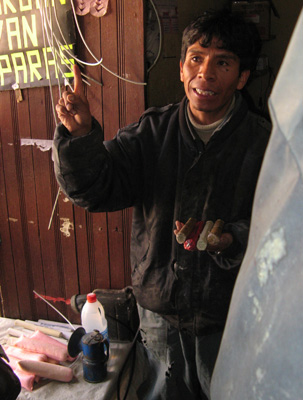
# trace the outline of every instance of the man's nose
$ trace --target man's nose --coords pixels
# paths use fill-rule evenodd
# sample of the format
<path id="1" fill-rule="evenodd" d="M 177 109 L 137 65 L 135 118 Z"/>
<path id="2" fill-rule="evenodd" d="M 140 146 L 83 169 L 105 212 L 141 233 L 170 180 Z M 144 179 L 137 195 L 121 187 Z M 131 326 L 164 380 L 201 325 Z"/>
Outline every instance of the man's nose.
<path id="1" fill-rule="evenodd" d="M 206 58 L 200 66 L 199 73 L 199 75 L 200 77 L 206 80 L 211 80 L 215 79 L 215 69 L 212 60 L 207 59 Z"/>

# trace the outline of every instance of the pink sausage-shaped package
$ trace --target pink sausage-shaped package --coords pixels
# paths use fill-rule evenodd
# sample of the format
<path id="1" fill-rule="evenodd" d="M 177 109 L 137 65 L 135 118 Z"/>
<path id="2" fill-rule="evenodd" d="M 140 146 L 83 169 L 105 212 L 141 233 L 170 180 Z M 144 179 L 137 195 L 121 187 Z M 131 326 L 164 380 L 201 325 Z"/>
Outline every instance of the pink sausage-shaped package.
<path id="1" fill-rule="evenodd" d="M 12 356 L 18 359 L 22 360 L 27 359 L 39 361 L 48 361 L 48 357 L 44 354 L 35 353 L 28 351 L 25 350 L 18 347 L 12 346 L 6 346 L 8 345 L 4 346 L 4 347 L 6 354 L 10 357 Z"/>
<path id="2" fill-rule="evenodd" d="M 21 336 L 15 343 L 15 346 L 32 352 L 44 354 L 48 357 L 58 361 L 63 362 L 67 360 L 68 355 L 67 350 L 67 346 L 39 331 L 36 331 L 32 336 L 28 337 Z"/>

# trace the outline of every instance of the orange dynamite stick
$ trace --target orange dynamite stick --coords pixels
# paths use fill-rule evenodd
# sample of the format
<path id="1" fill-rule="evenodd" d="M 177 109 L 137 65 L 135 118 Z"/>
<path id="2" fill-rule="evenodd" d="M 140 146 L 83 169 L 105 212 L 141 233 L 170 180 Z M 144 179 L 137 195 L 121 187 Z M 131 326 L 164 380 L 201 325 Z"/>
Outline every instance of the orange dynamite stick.
<path id="1" fill-rule="evenodd" d="M 224 221 L 220 219 L 217 219 L 213 227 L 209 233 L 207 239 L 208 244 L 212 245 L 216 245 L 220 242 L 220 238 L 222 233 L 222 230 L 224 225 Z"/>
<path id="2" fill-rule="evenodd" d="M 195 226 L 195 225 L 197 221 L 195 218 L 189 218 L 187 222 L 186 223 L 177 234 L 176 237 L 176 239 L 179 244 L 183 244 L 190 234 Z"/>
<path id="3" fill-rule="evenodd" d="M 204 221 L 200 221 L 196 223 L 195 227 L 187 239 L 184 243 L 184 247 L 186 250 L 193 251 L 197 249 L 196 246 L 196 244 L 205 223 Z"/>

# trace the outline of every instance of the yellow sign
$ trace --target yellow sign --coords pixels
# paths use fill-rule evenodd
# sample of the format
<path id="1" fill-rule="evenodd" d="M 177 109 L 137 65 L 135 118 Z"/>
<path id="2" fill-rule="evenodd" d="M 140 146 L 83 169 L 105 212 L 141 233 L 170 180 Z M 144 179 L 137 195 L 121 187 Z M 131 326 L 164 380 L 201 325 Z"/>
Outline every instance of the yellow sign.
<path id="1" fill-rule="evenodd" d="M 72 13 L 70 3 L 66 4 L 66 0 L 53 0 L 52 4 L 45 0 L 0 0 L 0 90 L 9 90 L 16 84 L 21 88 L 37 86 L 48 86 L 50 78 L 52 84 L 57 84 L 59 79 L 61 83 L 64 79 L 72 76 L 70 69 L 73 62 L 73 57 L 75 42 L 75 36 Z"/>

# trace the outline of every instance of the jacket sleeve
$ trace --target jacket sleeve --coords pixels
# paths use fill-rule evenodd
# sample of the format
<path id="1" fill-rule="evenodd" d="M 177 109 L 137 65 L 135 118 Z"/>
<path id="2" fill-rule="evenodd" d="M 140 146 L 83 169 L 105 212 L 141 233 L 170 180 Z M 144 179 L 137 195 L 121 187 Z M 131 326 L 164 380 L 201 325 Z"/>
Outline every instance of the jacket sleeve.
<path id="1" fill-rule="evenodd" d="M 93 117 L 92 130 L 88 134 L 80 137 L 72 137 L 64 125 L 59 124 L 56 128 L 53 145 L 53 155 L 54 167 L 56 178 L 62 190 L 72 202 L 92 212 L 113 211 L 132 206 L 138 193 L 136 191 L 139 186 L 134 183 L 140 178 L 135 176 L 135 171 L 141 170 L 138 166 L 138 157 L 131 157 L 117 137 L 108 142 L 104 142 L 103 132 L 98 122 Z"/>
<path id="2" fill-rule="evenodd" d="M 229 232 L 233 237 L 233 242 L 230 247 L 223 251 L 218 254 L 213 252 L 209 252 L 210 256 L 213 258 L 220 268 L 228 270 L 238 268 L 240 267 L 244 257 L 247 246 L 249 233 L 250 224 L 250 220 L 241 220 L 234 223 L 229 223 L 224 226 L 224 232 Z"/>

